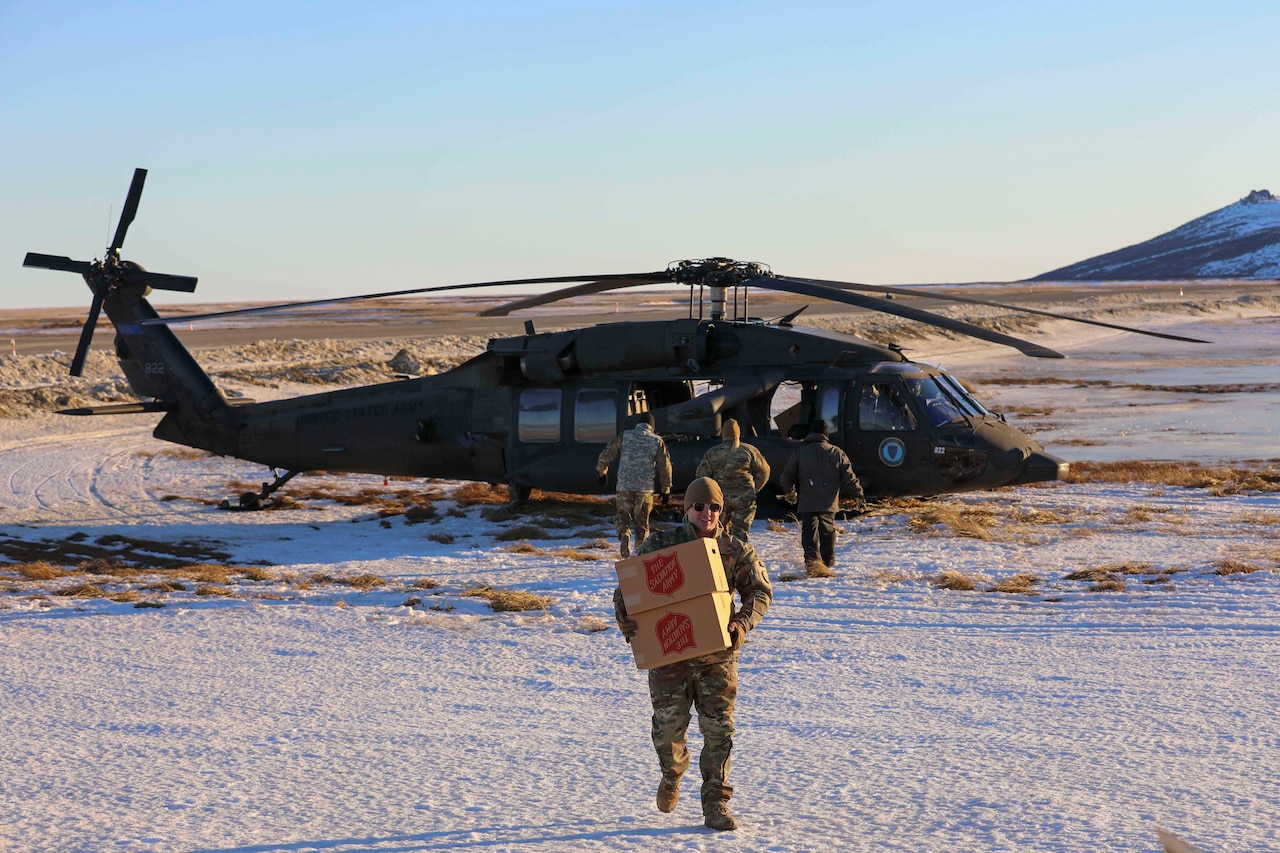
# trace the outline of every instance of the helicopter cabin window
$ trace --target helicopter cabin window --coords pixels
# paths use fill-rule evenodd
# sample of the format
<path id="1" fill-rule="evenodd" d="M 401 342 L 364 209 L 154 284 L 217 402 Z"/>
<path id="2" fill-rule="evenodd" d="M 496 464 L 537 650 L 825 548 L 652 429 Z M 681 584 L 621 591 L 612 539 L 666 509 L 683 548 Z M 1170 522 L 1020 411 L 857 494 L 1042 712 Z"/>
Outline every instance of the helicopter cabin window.
<path id="1" fill-rule="evenodd" d="M 828 429 L 831 434 L 837 433 L 839 420 L 839 388 L 832 387 L 822 389 L 820 393 L 819 402 L 818 417 L 827 423 Z"/>
<path id="2" fill-rule="evenodd" d="M 560 429 L 562 393 L 560 389 L 526 389 L 521 393 L 518 426 L 519 439 L 523 442 L 555 442 L 560 440 Z"/>
<path id="3" fill-rule="evenodd" d="M 858 420 L 860 429 L 864 431 L 913 431 L 917 428 L 915 418 L 903 401 L 900 393 L 893 384 L 885 382 L 875 382 L 864 385 L 860 396 Z"/>
<path id="4" fill-rule="evenodd" d="M 576 441 L 584 443 L 610 442 L 617 430 L 618 396 L 616 389 L 580 389 L 577 393 L 574 415 L 574 436 Z"/>

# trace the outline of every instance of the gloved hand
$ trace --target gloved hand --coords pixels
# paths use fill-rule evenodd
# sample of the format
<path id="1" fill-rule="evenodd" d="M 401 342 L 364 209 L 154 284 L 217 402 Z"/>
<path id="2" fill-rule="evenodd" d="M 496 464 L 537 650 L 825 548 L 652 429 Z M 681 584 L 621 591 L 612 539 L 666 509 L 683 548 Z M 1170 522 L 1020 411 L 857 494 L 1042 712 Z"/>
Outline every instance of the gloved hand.
<path id="1" fill-rule="evenodd" d="M 597 473 L 597 480 L 600 485 L 605 485 L 607 481 L 607 473 Z"/>
<path id="2" fill-rule="evenodd" d="M 741 622 L 735 620 L 729 622 L 728 631 L 730 639 L 730 650 L 736 651 L 742 648 L 745 641 L 747 631 Z"/>
<path id="3" fill-rule="evenodd" d="M 623 618 L 621 617 L 617 619 L 619 629 L 629 644 L 638 632 L 638 624 L 632 619 L 628 617 Z"/>

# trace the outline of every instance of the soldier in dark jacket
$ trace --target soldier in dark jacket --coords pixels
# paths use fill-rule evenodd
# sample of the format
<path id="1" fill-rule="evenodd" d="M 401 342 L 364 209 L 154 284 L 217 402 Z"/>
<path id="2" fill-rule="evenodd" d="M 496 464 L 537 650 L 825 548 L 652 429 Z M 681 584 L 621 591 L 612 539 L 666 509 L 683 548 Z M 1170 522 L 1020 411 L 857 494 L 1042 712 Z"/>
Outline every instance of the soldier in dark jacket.
<path id="1" fill-rule="evenodd" d="M 818 421 L 813 430 L 793 453 L 784 468 L 779 483 L 788 492 L 794 488 L 798 495 L 797 511 L 801 524 L 801 541 L 804 555 L 805 573 L 808 577 L 833 577 L 835 532 L 834 513 L 839 509 L 839 498 L 842 493 L 850 497 L 862 498 L 862 490 L 846 453 L 828 442 L 828 427 L 825 421 Z"/>
<path id="2" fill-rule="evenodd" d="M 724 497 L 716 481 L 703 477 L 691 483 L 684 496 L 685 516 L 681 527 L 652 534 L 639 547 L 643 554 L 702 538 L 716 538 L 728 582 L 741 601 L 728 625 L 731 648 L 652 669 L 647 676 L 653 709 L 652 736 L 662 772 L 655 803 L 661 812 L 672 812 L 678 802 L 680 781 L 691 761 L 685 738 L 694 706 L 704 744 L 698 760 L 702 777 L 701 801 L 705 825 L 716 830 L 734 830 L 738 825 L 726 806 L 734 790 L 727 783 L 734 727 L 734 709 L 738 689 L 737 658 L 747 632 L 756 627 L 771 604 L 772 588 L 766 571 L 753 546 L 725 532 L 718 523 Z M 620 588 L 614 592 L 615 617 L 622 633 L 630 642 L 638 626 L 628 615 Z"/>

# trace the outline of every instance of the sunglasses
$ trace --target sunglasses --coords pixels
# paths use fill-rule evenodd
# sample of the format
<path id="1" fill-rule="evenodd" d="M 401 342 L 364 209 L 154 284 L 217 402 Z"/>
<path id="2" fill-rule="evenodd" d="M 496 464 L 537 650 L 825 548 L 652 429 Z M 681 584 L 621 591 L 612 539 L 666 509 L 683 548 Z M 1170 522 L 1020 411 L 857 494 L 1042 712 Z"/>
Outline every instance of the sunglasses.
<path id="1" fill-rule="evenodd" d="M 721 504 L 715 503 L 692 503 L 691 508 L 696 512 L 702 512 L 708 510 L 714 513 L 719 513 L 722 509 Z"/>

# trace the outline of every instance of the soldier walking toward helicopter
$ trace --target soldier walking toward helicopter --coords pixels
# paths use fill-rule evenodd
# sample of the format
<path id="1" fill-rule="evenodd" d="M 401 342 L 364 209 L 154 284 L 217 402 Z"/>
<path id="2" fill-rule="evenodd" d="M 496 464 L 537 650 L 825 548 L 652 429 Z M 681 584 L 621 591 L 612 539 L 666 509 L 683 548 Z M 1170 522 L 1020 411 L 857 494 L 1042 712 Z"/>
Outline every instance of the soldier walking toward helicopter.
<path id="1" fill-rule="evenodd" d="M 745 541 L 749 540 L 749 531 L 756 514 L 756 494 L 767 484 L 770 474 L 770 466 L 758 448 L 740 441 L 740 429 L 736 420 L 730 419 L 724 422 L 720 433 L 723 440 L 706 451 L 696 471 L 696 477 L 709 477 L 720 485 L 725 499 L 723 524 L 731 534 Z"/>
<path id="2" fill-rule="evenodd" d="M 660 493 L 664 497 L 670 493 L 672 478 L 672 467 L 665 442 L 654 430 L 655 421 L 652 414 L 646 412 L 635 427 L 617 434 L 599 455 L 596 470 L 597 477 L 601 485 L 605 484 L 610 464 L 618 458 L 615 523 L 620 545 L 619 553 L 624 560 L 631 555 L 630 538 L 634 531 L 637 549 L 649 534 L 649 517 L 653 506 L 655 475 Z"/>
<path id="3" fill-rule="evenodd" d="M 828 442 L 829 428 L 825 420 L 818 420 L 802 443 L 793 453 L 784 467 L 780 480 L 781 487 L 788 491 L 795 489 L 798 495 L 797 510 L 801 525 L 801 541 L 804 557 L 804 575 L 810 578 L 833 578 L 835 534 L 834 514 L 838 510 L 840 494 L 858 498 L 863 496 L 862 488 L 844 451 Z M 798 579 L 799 575 L 787 573 L 782 580 Z"/>

